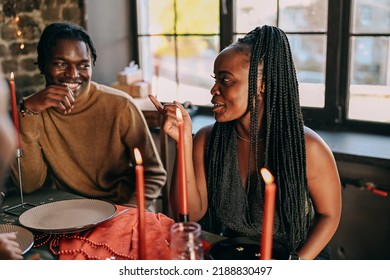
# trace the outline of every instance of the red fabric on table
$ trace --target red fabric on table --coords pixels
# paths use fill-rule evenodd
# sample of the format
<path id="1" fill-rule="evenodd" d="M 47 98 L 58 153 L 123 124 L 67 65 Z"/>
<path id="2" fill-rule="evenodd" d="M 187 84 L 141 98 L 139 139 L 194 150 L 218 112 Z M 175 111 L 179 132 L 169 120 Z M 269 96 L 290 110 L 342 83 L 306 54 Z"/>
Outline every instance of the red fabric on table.
<path id="1" fill-rule="evenodd" d="M 63 236 L 59 241 L 58 255 L 60 260 L 91 259 L 138 259 L 138 217 L 137 208 L 131 208 L 130 210 L 83 233 L 72 235 Z M 169 247 L 170 233 L 170 229 L 175 221 L 161 213 L 145 212 L 146 255 L 146 259 L 163 260 L 170 259 L 170 251 Z M 117 205 L 118 212 L 126 207 Z"/>
<path id="2" fill-rule="evenodd" d="M 210 260 L 210 251 L 212 247 L 212 245 L 208 242 L 204 240 L 202 240 L 203 252 L 205 261 L 206 260 Z"/>

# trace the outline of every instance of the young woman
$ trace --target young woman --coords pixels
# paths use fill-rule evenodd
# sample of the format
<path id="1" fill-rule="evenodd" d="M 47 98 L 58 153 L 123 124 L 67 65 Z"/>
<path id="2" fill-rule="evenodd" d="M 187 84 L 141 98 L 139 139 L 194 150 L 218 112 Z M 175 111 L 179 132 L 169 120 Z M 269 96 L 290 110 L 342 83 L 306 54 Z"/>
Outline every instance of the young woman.
<path id="1" fill-rule="evenodd" d="M 323 140 L 312 130 L 304 126 L 299 100 L 298 84 L 288 40 L 284 32 L 276 27 L 264 26 L 255 28 L 244 37 L 226 48 L 217 57 L 214 64 L 214 73 L 215 83 L 211 90 L 214 116 L 216 121 L 213 125 L 202 128 L 193 139 L 191 121 L 189 116 L 180 104 L 175 103 L 162 106 L 155 98 L 151 97 L 152 102 L 164 115 L 164 131 L 177 142 L 178 138 L 177 121 L 175 111 L 178 106 L 184 116 L 187 177 L 190 219 L 201 223 L 204 230 L 228 236 L 246 236 L 257 237 L 261 235 L 263 219 L 264 182 L 259 171 L 263 166 L 274 175 L 277 188 L 273 238 L 275 243 L 279 244 L 290 254 L 298 255 L 302 259 L 330 259 L 328 244 L 339 225 L 341 210 L 341 186 L 335 161 L 331 151 Z M 177 180 L 173 177 L 170 195 L 173 213 L 177 214 L 179 202 Z"/>

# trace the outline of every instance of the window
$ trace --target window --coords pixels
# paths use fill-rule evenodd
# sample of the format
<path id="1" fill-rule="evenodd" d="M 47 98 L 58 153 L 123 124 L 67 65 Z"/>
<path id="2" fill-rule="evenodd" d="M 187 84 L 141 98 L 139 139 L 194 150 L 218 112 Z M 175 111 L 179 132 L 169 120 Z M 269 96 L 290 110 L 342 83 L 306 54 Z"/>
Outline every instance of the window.
<path id="1" fill-rule="evenodd" d="M 234 24 L 235 28 L 233 36 L 237 37 L 245 35 L 248 31 L 252 30 L 255 26 L 270 25 L 278 26 L 286 33 L 289 40 L 297 73 L 300 90 L 301 106 L 318 107 L 323 108 L 325 104 L 325 73 L 326 51 L 326 39 L 327 23 L 328 5 L 326 1 L 311 0 L 288 0 L 270 1 L 266 0 L 254 1 L 243 1 L 237 0 L 234 11 L 236 15 Z"/>
<path id="2" fill-rule="evenodd" d="M 352 23 L 350 36 L 351 56 L 351 61 L 349 71 L 350 84 L 349 88 L 348 115 L 348 119 L 364 120 L 390 123 L 390 42 L 389 38 L 390 34 L 390 0 L 384 0 L 369 1 L 363 0 L 354 0 L 353 5 Z"/>
<path id="3" fill-rule="evenodd" d="M 337 129 L 352 129 L 390 135 L 390 0 L 260 0 L 256 1 L 246 0 L 137 0 L 138 31 L 137 35 L 140 64 L 144 72 L 144 78 L 153 84 L 153 92 L 163 103 L 177 100 L 181 102 L 190 101 L 195 105 L 209 106 L 211 97 L 209 92 L 213 82 L 210 76 L 213 70 L 213 61 L 221 49 L 254 28 L 265 24 L 278 26 L 286 32 L 290 42 L 299 81 L 301 104 L 304 111 L 306 123 L 314 128 Z"/>
<path id="4" fill-rule="evenodd" d="M 210 103 L 210 89 L 214 83 L 210 75 L 213 70 L 213 61 L 219 51 L 219 0 L 200 0 L 196 1 L 186 0 L 141 0 L 137 3 L 138 15 L 138 36 L 139 50 L 141 59 L 140 63 L 146 80 L 152 83 L 152 93 L 164 102 L 171 102 L 176 99 L 181 102 L 190 101 L 195 104 L 206 105 Z"/>

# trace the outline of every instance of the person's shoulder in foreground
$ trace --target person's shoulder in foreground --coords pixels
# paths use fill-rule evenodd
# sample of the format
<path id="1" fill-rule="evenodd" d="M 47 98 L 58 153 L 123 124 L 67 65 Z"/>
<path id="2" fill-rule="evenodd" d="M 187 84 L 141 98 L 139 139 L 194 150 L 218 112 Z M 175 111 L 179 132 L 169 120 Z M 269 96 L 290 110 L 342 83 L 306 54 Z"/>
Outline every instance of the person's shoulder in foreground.
<path id="1" fill-rule="evenodd" d="M 17 142 L 17 137 L 15 129 L 8 114 L 9 108 L 6 104 L 10 104 L 9 99 L 9 91 L 2 73 L 0 73 L 0 190 L 2 192 L 6 174 L 15 154 Z M 8 233 L 0 233 L 0 260 L 19 260 L 23 258 L 19 243 L 17 241 L 17 237 L 15 232 L 10 232 Z M 40 257 L 35 255 L 32 259 L 37 259 Z"/>

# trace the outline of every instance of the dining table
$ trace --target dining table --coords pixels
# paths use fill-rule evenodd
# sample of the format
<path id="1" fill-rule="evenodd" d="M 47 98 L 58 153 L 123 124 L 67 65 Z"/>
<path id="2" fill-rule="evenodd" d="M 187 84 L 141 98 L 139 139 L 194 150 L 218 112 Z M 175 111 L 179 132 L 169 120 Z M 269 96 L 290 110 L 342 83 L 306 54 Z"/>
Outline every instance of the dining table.
<path id="1" fill-rule="evenodd" d="M 26 228 L 20 221 L 20 217 L 22 217 L 34 209 L 42 208 L 43 204 L 47 206 L 51 203 L 59 203 L 69 201 L 74 201 L 80 199 L 86 199 L 86 197 L 71 193 L 51 188 L 42 188 L 34 192 L 23 195 L 23 204 L 19 192 L 7 193 L 2 205 L 0 207 L 0 226 L 6 226 L 6 225 L 24 228 L 33 234 L 34 238 L 33 244 L 31 246 L 24 254 L 24 258 L 27 259 L 39 253 L 39 258 L 43 260 L 53 260 L 60 259 L 58 255 L 54 254 L 50 247 L 49 239 L 54 237 L 60 233 L 49 234 L 36 229 Z M 204 248 L 204 259 L 210 259 L 209 252 L 210 248 L 219 241 L 226 239 L 226 237 L 204 231 L 202 231 L 201 236 Z M 115 217 L 126 211 L 119 207 L 118 211 L 108 219 L 115 223 Z M 93 225 L 85 229 L 88 232 L 95 230 Z M 169 221 L 170 218 L 160 213 L 159 216 Z"/>

